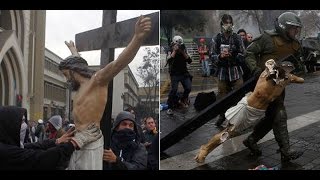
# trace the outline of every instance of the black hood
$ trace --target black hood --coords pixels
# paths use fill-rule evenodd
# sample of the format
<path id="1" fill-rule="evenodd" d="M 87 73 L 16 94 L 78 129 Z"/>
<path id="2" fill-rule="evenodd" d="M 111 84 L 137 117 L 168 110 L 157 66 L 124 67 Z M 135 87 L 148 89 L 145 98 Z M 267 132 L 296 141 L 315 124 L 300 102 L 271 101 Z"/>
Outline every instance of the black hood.
<path id="1" fill-rule="evenodd" d="M 0 109 L 0 142 L 5 144 L 14 145 L 20 147 L 20 135 L 21 121 L 24 114 L 26 119 L 26 120 L 25 120 L 27 124 L 27 109 L 13 106 L 1 106 Z"/>
<path id="2" fill-rule="evenodd" d="M 112 135 L 120 123 L 121 121 L 125 120 L 129 120 L 133 122 L 134 124 L 134 130 L 137 135 L 139 134 L 137 128 L 137 124 L 135 120 L 135 116 L 131 113 L 126 111 L 123 111 L 119 113 L 116 118 L 113 124 L 112 131 Z"/>

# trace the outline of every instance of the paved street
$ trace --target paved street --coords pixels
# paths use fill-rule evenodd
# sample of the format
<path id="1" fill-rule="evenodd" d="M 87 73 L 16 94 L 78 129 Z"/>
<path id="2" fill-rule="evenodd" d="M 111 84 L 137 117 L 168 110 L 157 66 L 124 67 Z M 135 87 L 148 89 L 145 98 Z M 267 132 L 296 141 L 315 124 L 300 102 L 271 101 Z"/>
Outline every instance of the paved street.
<path id="1" fill-rule="evenodd" d="M 177 143 L 166 150 L 161 155 L 161 169 L 210 169 L 214 170 L 221 169 L 248 169 L 263 164 L 268 167 L 272 167 L 276 166 L 280 169 L 320 169 L 320 152 L 319 154 L 320 141 L 320 72 L 309 74 L 305 77 L 305 84 L 291 84 L 286 89 L 286 98 L 285 102 L 288 116 L 288 127 L 291 145 L 296 148 L 305 151 L 304 155 L 296 160 L 291 164 L 283 168 L 280 163 L 280 154 L 276 152 L 278 146 L 274 139 L 272 131 L 259 141 L 259 145 L 263 150 L 263 155 L 257 159 L 248 156 L 249 152 L 247 148 L 242 145 L 242 141 L 249 134 L 246 134 L 230 139 L 210 153 L 204 163 L 200 164 L 196 163 L 193 159 L 201 145 L 207 142 L 214 134 L 220 131 L 214 124 L 216 118 L 210 121 Z M 164 110 L 160 115 L 161 120 L 160 129 L 162 137 L 170 132 L 188 119 L 192 117 L 197 113 L 191 105 L 189 108 L 176 111 L 173 116 L 168 116 Z M 197 92 L 193 92 L 192 105 Z M 216 87 L 210 90 L 216 90 Z"/>

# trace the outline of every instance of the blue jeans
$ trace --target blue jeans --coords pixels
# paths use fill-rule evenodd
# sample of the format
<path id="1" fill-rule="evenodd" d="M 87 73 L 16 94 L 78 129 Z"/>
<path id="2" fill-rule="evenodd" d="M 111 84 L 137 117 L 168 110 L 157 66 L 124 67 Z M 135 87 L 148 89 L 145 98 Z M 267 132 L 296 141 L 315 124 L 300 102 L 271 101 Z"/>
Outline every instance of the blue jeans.
<path id="1" fill-rule="evenodd" d="M 201 64 L 202 62 L 202 71 L 203 73 L 202 74 L 206 76 L 209 76 L 210 74 L 210 70 L 209 63 L 208 59 L 204 59 L 206 60 L 202 60 Z"/>
<path id="2" fill-rule="evenodd" d="M 177 95 L 178 85 L 180 81 L 182 85 L 184 89 L 184 90 L 182 98 L 185 99 L 187 99 L 191 91 L 191 89 L 192 83 L 191 85 L 191 80 L 190 76 L 184 75 L 172 75 L 170 76 L 171 80 L 171 88 L 168 99 L 167 104 L 168 102 L 168 108 L 174 108 L 177 104 L 179 100 L 179 98 Z"/>

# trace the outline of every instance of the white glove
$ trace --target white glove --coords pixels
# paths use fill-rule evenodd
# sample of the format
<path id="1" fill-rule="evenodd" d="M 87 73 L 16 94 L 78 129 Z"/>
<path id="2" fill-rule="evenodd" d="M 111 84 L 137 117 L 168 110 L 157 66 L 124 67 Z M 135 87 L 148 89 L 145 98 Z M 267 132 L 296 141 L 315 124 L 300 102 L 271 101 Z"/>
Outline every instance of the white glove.
<path id="1" fill-rule="evenodd" d="M 88 144 L 97 140 L 101 138 L 102 136 L 101 130 L 93 123 L 87 127 L 87 129 L 80 131 L 76 132 L 75 136 L 71 138 L 77 145 L 80 149 L 87 144 Z"/>

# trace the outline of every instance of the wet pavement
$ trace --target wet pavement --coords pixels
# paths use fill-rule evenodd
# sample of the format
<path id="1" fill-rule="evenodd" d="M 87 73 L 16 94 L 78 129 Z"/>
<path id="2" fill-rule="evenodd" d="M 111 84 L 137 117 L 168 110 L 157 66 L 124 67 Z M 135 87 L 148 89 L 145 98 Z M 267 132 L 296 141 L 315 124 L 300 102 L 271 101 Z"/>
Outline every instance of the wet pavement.
<path id="1" fill-rule="evenodd" d="M 305 152 L 303 156 L 292 162 L 293 163 L 283 168 L 280 163 L 280 154 L 275 152 L 278 146 L 274 139 L 272 131 L 261 140 L 259 146 L 263 147 L 263 155 L 258 158 L 250 157 L 248 149 L 242 145 L 242 141 L 248 134 L 236 137 L 229 140 L 209 154 L 204 164 L 195 163 L 193 159 L 201 145 L 205 143 L 215 134 L 221 130 L 214 125 L 216 118 L 211 120 L 207 123 L 177 143 L 161 153 L 160 169 L 193 169 L 197 170 L 210 169 L 214 170 L 223 169 L 246 169 L 253 168 L 261 164 L 271 167 L 277 166 L 280 169 L 320 169 L 320 121 L 320 86 L 320 72 L 312 74 L 308 74 L 305 78 L 305 84 L 291 84 L 286 89 L 286 98 L 285 102 L 288 116 L 288 127 L 290 138 L 290 142 L 293 147 L 303 150 Z M 173 116 L 166 115 L 166 111 L 161 111 L 160 116 L 161 120 L 160 125 L 160 136 L 163 137 L 188 119 L 192 117 L 197 113 L 192 105 L 186 108 L 175 111 Z M 191 99 L 191 104 L 193 104 L 195 96 L 198 92 L 193 92 Z M 211 90 L 217 91 L 216 85 Z"/>
<path id="2" fill-rule="evenodd" d="M 292 149 L 303 151 L 304 153 L 301 157 L 286 164 L 281 164 L 280 155 L 277 151 L 279 147 L 275 140 L 275 139 L 270 140 L 260 144 L 259 145 L 262 151 L 262 156 L 258 157 L 252 156 L 250 155 L 250 151 L 246 149 L 236 153 L 229 156 L 224 157 L 215 161 L 199 166 L 193 169 L 194 170 L 246 170 L 250 168 L 254 168 L 262 164 L 268 167 L 272 167 L 281 170 L 320 170 L 320 121 L 294 131 L 289 134 L 290 138 L 290 144 Z"/>

